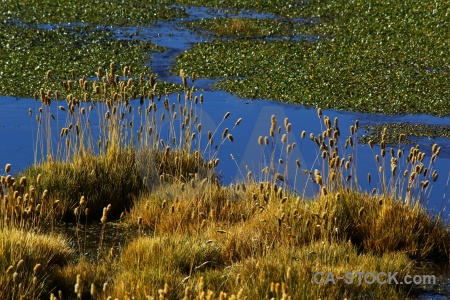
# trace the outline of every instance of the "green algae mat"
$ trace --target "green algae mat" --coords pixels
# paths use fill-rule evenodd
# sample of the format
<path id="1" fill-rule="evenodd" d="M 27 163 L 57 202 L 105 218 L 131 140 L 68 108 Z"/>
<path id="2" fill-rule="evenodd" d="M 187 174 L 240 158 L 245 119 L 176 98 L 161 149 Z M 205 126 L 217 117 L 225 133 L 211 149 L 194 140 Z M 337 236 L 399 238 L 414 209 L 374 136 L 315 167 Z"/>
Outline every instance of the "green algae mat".
<path id="1" fill-rule="evenodd" d="M 394 114 L 418 113 L 445 116 L 450 115 L 449 86 L 450 58 L 449 54 L 450 4 L 446 1 L 363 1 L 279 1 L 268 3 L 264 1 L 226 1 L 179 0 L 170 5 L 169 1 L 71 1 L 10 1 L 3 1 L 0 16 L 0 95 L 31 97 L 45 83 L 51 89 L 56 89 L 61 81 L 70 78 L 67 70 L 76 69 L 90 76 L 94 66 L 106 68 L 112 62 L 116 62 L 118 68 L 128 65 L 133 66 L 134 74 L 151 74 L 152 70 L 148 67 L 151 51 L 165 51 L 148 41 L 120 40 L 109 31 L 98 26 L 153 26 L 155 21 L 182 20 L 188 16 L 183 7 L 188 5 L 218 7 L 227 12 L 226 16 L 208 20 L 196 20 L 184 23 L 187 29 L 200 31 L 211 37 L 207 42 L 197 44 L 177 57 L 172 71 L 175 75 L 183 68 L 188 74 L 195 72 L 198 76 L 219 79 L 214 87 L 251 99 L 268 99 L 317 107 L 375 113 Z M 255 18 L 237 18 L 234 13 L 244 11 L 273 14 L 271 19 L 255 14 Z M 52 70 L 53 77 L 47 84 L 45 77 L 47 70 Z"/>
<path id="2" fill-rule="evenodd" d="M 431 3 L 423 1 L 356 1 L 310 1 L 301 6 L 290 3 L 296 9 L 288 10 L 289 2 L 280 2 L 277 8 L 256 4 L 251 6 L 260 11 L 280 13 L 282 18 L 291 17 L 313 20 L 305 25 L 303 33 L 319 38 L 317 42 L 293 41 L 273 41 L 257 38 L 260 31 L 256 31 L 255 39 L 240 39 L 237 33 L 235 39 L 217 40 L 197 45 L 180 57 L 174 69 L 193 67 L 200 77 L 222 78 L 217 87 L 247 98 L 263 98 L 318 107 L 376 113 L 395 114 L 416 113 L 446 116 L 450 115 L 449 74 L 450 70 L 449 41 L 450 23 L 446 21 L 450 14 L 450 4 L 446 1 L 435 1 Z M 204 28 L 202 22 L 192 22 L 191 27 Z M 218 34 L 224 30 L 210 26 Z"/>

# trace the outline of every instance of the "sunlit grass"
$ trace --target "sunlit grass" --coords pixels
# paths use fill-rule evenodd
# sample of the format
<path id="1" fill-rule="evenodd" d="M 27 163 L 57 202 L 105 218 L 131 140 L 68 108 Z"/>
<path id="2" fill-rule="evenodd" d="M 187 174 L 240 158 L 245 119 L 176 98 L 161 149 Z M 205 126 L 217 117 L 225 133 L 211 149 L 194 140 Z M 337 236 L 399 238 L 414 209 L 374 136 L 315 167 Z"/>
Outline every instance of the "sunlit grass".
<path id="1" fill-rule="evenodd" d="M 6 165 L 0 181 L 0 299 L 106 299 L 110 296 L 121 299 L 153 297 L 163 299 L 262 299 L 318 299 L 355 298 L 404 299 L 412 287 L 405 285 L 354 284 L 318 285 L 312 282 L 315 272 L 332 272 L 336 277 L 350 271 L 398 272 L 398 276 L 433 273 L 437 266 L 449 266 L 450 236 L 448 221 L 427 212 L 423 205 L 438 175 L 434 167 L 441 149 L 433 144 L 430 158 L 420 148 L 401 149 L 401 136 L 391 127 L 379 128 L 378 140 L 369 140 L 378 174 L 356 174 L 359 122 L 344 130 L 318 110 L 321 133 L 316 135 L 293 130 L 287 118 L 281 126 L 274 116 L 267 120 L 270 130 L 256 141 L 261 149 L 261 164 L 259 170 L 239 170 L 245 179 L 225 187 L 220 181 L 220 165 L 213 145 L 234 142 L 233 133 L 241 119 L 229 130 L 221 126 L 230 115 L 226 113 L 217 128 L 202 128 L 200 110 L 203 99 L 187 85 L 198 76 L 226 79 L 216 86 L 249 98 L 266 98 L 328 108 L 389 113 L 424 113 L 448 116 L 446 67 L 446 2 L 420 3 L 345 1 L 321 1 L 292 6 L 290 1 L 235 1 L 221 4 L 235 9 L 250 8 L 289 17 L 317 17 L 311 26 L 295 31 L 321 37 L 316 43 L 251 40 L 292 33 L 277 21 L 221 18 L 213 29 L 218 36 L 244 37 L 248 40 L 206 42 L 183 54 L 174 70 L 181 68 L 180 95 L 169 95 L 175 86 L 158 82 L 146 65 L 149 51 L 162 50 L 149 43 L 113 40 L 110 31 L 75 25 L 48 30 L 22 26 L 21 21 L 31 24 L 54 24 L 80 22 L 87 24 L 134 25 L 186 15 L 181 9 L 168 7 L 164 1 L 96 4 L 92 7 L 82 2 L 34 5 L 8 1 L 2 5 L 0 28 L 2 41 L 0 59 L 5 67 L 0 73 L 0 94 L 36 96 L 38 109 L 29 111 L 35 125 L 35 165 L 18 175 L 13 166 Z M 317 157 L 311 170 L 286 163 L 297 145 L 290 139 L 293 134 L 316 146 Z M 311 200 L 287 184 L 289 168 L 308 174 L 308 182 L 320 191 Z M 119 220 L 134 232 L 124 244 L 110 244 L 105 237 L 110 222 Z M 53 233 L 61 218 L 72 221 L 78 238 L 70 243 Z M 99 241 L 95 256 L 87 258 L 83 247 L 89 234 Z M 360 191 L 360 180 L 374 181 L 374 191 Z M 217 6 L 217 2 L 194 0 L 176 2 Z M 93 231 L 88 222 L 101 223 L 101 231 Z M 213 20 L 190 24 L 204 29 Z M 391 138 L 398 145 L 398 150 L 387 147 Z M 62 119 L 66 122 L 60 129 L 53 119 Z"/>
<path id="2" fill-rule="evenodd" d="M 67 264 L 72 251 L 70 249 L 67 240 L 61 236 L 34 233 L 32 230 L 26 231 L 13 228 L 8 229 L 3 227 L 0 230 L 0 268 L 3 272 L 0 276 L 0 297 L 3 299 L 19 299 L 22 297 L 28 299 L 38 299 L 44 294 L 49 292 L 53 289 L 56 277 L 54 272 L 59 268 Z"/>
<path id="3" fill-rule="evenodd" d="M 49 209 L 54 201 L 60 200 L 56 208 L 57 213 L 53 217 L 58 219 L 75 220 L 74 210 L 83 195 L 85 197 L 89 210 L 89 219 L 101 217 L 103 207 L 112 204 L 111 216 L 116 218 L 129 206 L 133 198 L 138 196 L 143 187 L 143 183 L 135 167 L 135 153 L 133 149 L 124 149 L 113 153 L 98 155 L 89 154 L 83 157 L 77 157 L 71 162 L 48 162 L 34 166 L 26 170 L 23 175 L 30 179 L 30 182 L 36 182 L 37 177 L 41 174 L 41 182 L 35 186 L 42 192 L 48 190 Z"/>
<path id="4" fill-rule="evenodd" d="M 383 128 L 378 148 L 369 141 L 379 172 L 372 175 L 377 186 L 371 191 L 362 191 L 359 186 L 356 151 L 359 126 L 358 119 L 347 129 L 340 128 L 338 118 L 332 120 L 318 108 L 320 134 L 297 132 L 286 117 L 281 124 L 274 114 L 268 121 L 269 131 L 252 143 L 259 144 L 261 165 L 257 171 L 246 168 L 246 179 L 225 187 L 220 181 L 218 150 L 212 142 L 234 143 L 233 130 L 238 130 L 242 119 L 238 117 L 232 129 L 222 129 L 223 122 L 232 115 L 227 111 L 216 128 L 203 128 L 200 112 L 204 99 L 188 87 L 188 74 L 182 69 L 180 73 L 184 94 L 156 97 L 149 87 L 157 85 L 155 79 L 120 80 L 112 64 L 108 70 L 97 69 L 98 81 L 92 81 L 92 91 L 85 89 L 87 80 L 82 76 L 73 88 L 85 91 L 93 102 L 85 103 L 70 93 L 64 102 L 51 101 L 53 93 L 41 92 L 36 116 L 35 165 L 13 178 L 13 166 L 6 164 L 1 181 L 0 227 L 5 237 L 2 244 L 7 272 L 3 279 L 8 282 L 4 292 L 7 297 L 26 293 L 31 300 L 49 296 L 53 299 L 72 299 L 122 297 L 173 299 L 203 297 L 222 299 L 232 295 L 236 298 L 321 298 L 325 299 L 366 297 L 371 298 L 405 298 L 412 288 L 407 285 L 349 285 L 343 282 L 333 285 L 319 285 L 312 282 L 315 272 L 332 272 L 337 276 L 351 271 L 380 272 L 398 272 L 399 276 L 431 272 L 436 265 L 449 265 L 450 233 L 448 223 L 439 215 L 430 215 L 423 206 L 432 185 L 439 178 L 434 166 L 441 150 L 436 144 L 432 146 L 430 158 L 419 147 L 386 149 L 387 128 Z M 302 169 L 298 160 L 293 166 L 287 165 L 295 147 L 300 147 L 305 140 L 312 144 L 318 154 L 311 170 Z M 308 184 L 314 185 L 318 191 L 310 200 L 287 184 L 290 167 L 307 174 Z M 20 273 L 14 274 L 16 261 L 22 259 L 32 267 L 41 257 L 41 251 L 51 256 L 39 268 L 47 275 L 42 280 L 28 272 L 21 287 L 16 285 Z M 64 240 L 55 241 L 55 227 L 63 216 L 70 216 L 76 229 L 76 240 L 71 243 L 78 251 L 69 251 Z M 109 244 L 105 236 L 109 222 L 119 220 L 135 232 L 123 245 Z M 20 238 L 32 236 L 37 242 L 29 249 L 27 243 L 17 252 L 7 232 L 19 232 Z M 95 257 L 84 258 L 87 234 L 93 234 L 99 240 Z M 54 107 L 67 118 L 59 134 L 53 131 Z M 89 222 L 101 223 L 100 231 L 90 233 Z M 292 140 L 292 135 L 300 135 L 302 141 L 299 146 Z M 91 123 L 96 113 L 99 125 L 95 129 Z M 128 75 L 129 68 L 125 67 L 122 74 Z M 36 236 L 35 231 L 48 233 Z M 66 250 L 54 247 L 63 244 Z"/>

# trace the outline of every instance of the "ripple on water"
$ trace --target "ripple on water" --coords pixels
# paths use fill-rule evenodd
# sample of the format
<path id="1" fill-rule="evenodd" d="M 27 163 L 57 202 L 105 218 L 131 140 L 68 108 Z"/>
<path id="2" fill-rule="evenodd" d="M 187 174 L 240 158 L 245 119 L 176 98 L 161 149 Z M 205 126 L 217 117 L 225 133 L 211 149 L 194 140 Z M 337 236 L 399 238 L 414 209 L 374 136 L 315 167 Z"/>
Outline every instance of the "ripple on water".
<path id="1" fill-rule="evenodd" d="M 254 101 L 244 100 L 225 92 L 208 90 L 216 80 L 208 79 L 198 79 L 195 86 L 206 90 L 202 93 L 206 99 L 201 109 L 204 132 L 214 130 L 226 112 L 231 112 L 230 118 L 223 125 L 221 130 L 226 127 L 232 128 L 237 118 L 243 117 L 241 125 L 233 133 L 234 143 L 225 143 L 219 153 L 220 163 L 218 168 L 222 171 L 224 184 L 243 179 L 242 173 L 246 165 L 257 173 L 261 170 L 262 152 L 257 143 L 257 137 L 268 135 L 271 115 L 275 115 L 280 125 L 286 116 L 292 124 L 294 134 L 289 143 L 296 142 L 297 146 L 288 164 L 294 166 L 296 158 L 300 160 L 303 169 L 312 169 L 318 154 L 310 139 L 300 140 L 300 134 L 302 130 L 316 134 L 320 133 L 321 126 L 316 110 L 299 105 L 284 104 L 262 100 Z M 202 7 L 191 7 L 186 9 L 190 17 L 166 22 L 156 22 L 148 26 L 121 27 L 99 26 L 100 29 L 112 30 L 117 39 L 135 39 L 152 42 L 167 49 L 162 52 L 148 53 L 153 58 L 150 64 L 160 81 L 179 83 L 179 76 L 172 75 L 170 70 L 176 56 L 190 48 L 192 44 L 205 42 L 212 39 L 186 29 L 180 22 L 197 20 L 207 18 L 226 17 L 227 13 L 220 10 Z M 0 96 L 0 167 L 10 162 L 16 172 L 25 168 L 34 162 L 33 142 L 36 135 L 36 121 L 28 116 L 28 108 L 36 112 L 40 104 L 31 99 Z M 331 118 L 338 117 L 341 130 L 345 137 L 348 133 L 348 128 L 358 119 L 361 125 L 381 123 L 406 122 L 413 124 L 425 124 L 446 125 L 450 124 L 449 118 L 441 118 L 424 115 L 389 116 L 378 114 L 367 114 L 329 110 L 324 110 L 323 114 Z M 434 184 L 426 206 L 431 210 L 441 212 L 448 206 L 447 185 L 450 167 L 450 139 L 437 138 L 432 140 L 426 139 L 417 140 L 423 151 L 430 147 L 432 141 L 438 143 L 442 148 L 438 162 L 434 167 L 441 175 L 439 180 Z M 127 228 L 120 224 L 107 223 L 105 237 L 105 247 L 122 247 L 129 237 L 137 234 L 137 230 Z M 374 178 L 378 171 L 374 159 L 374 155 L 367 145 L 356 145 L 357 171 L 361 178 L 365 178 L 369 172 Z M 91 224 L 86 227 L 86 242 L 84 246 L 84 226 L 80 232 L 83 252 L 88 256 L 93 257 L 97 255 L 100 234 L 102 229 L 101 224 Z M 306 195 L 311 196 L 316 190 L 305 175 L 298 175 L 297 182 L 293 181 L 295 168 L 289 168 L 290 185 L 295 185 L 300 192 L 306 189 Z M 449 276 L 442 278 L 446 282 L 440 285 L 440 291 L 421 293 L 417 299 L 446 299 L 450 296 Z M 71 223 L 58 226 L 57 231 L 63 232 L 70 237 L 76 249 L 79 245 L 75 227 Z M 277 19 L 275 15 L 241 11 L 235 16 L 242 17 Z M 59 133 L 58 128 L 64 126 L 65 116 L 61 114 L 56 118 L 55 135 Z M 371 190 L 377 184 L 369 184 L 362 179 L 361 187 L 366 190 Z M 292 38 L 314 41 L 314 37 L 300 35 Z M 40 28 L 49 30 L 57 25 L 43 24 Z M 94 127 L 99 125 L 93 113 L 91 122 Z M 237 160 L 237 164 L 229 157 L 231 153 Z M 67 24 L 66 26 L 83 26 L 83 24 Z M 171 102 L 175 102 L 175 95 L 171 95 Z M 136 114 L 138 105 L 133 102 Z M 379 148 L 375 146 L 374 151 L 378 154 Z M 293 21 L 302 22 L 306 20 L 299 19 Z M 307 20 L 314 23 L 319 20 Z M 56 104 L 51 108 L 55 111 Z"/>

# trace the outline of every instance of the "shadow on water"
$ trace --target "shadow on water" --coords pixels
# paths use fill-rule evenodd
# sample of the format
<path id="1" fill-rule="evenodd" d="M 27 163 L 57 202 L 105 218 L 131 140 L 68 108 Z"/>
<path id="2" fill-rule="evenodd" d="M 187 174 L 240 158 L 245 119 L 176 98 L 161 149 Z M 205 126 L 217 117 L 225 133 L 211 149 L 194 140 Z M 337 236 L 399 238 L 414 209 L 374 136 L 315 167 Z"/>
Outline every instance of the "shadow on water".
<path id="1" fill-rule="evenodd" d="M 295 181 L 295 160 L 300 159 L 301 168 L 312 171 L 316 168 L 320 170 L 320 154 L 314 142 L 309 139 L 309 133 L 317 135 L 323 131 L 323 121 L 319 120 L 316 110 L 302 106 L 263 100 L 253 101 L 239 99 L 234 95 L 221 91 L 202 91 L 205 101 L 197 110 L 205 136 L 208 130 L 214 131 L 222 120 L 225 113 L 230 111 L 230 117 L 222 123 L 216 132 L 220 133 L 227 127 L 234 138 L 234 143 L 226 141 L 215 154 L 214 149 L 220 142 L 218 137 L 211 150 L 204 153 L 206 159 L 216 155 L 220 159 L 219 167 L 224 184 L 245 180 L 247 172 L 246 165 L 258 180 L 264 166 L 268 165 L 269 151 L 258 145 L 258 136 L 269 136 L 271 115 L 275 115 L 279 125 L 287 117 L 292 125 L 292 131 L 287 142 L 296 144 L 289 159 L 278 166 L 277 173 L 284 173 L 284 167 L 288 166 L 288 182 L 301 194 L 311 197 L 314 193 L 316 187 L 303 172 L 299 172 Z M 40 104 L 32 99 L 18 99 L 10 97 L 0 97 L 0 126 L 2 142 L 0 146 L 0 164 L 11 163 L 15 172 L 19 171 L 34 163 L 34 141 L 36 137 L 37 126 L 35 118 L 28 115 L 29 107 L 34 112 L 38 111 Z M 448 178 L 450 167 L 450 139 L 439 138 L 435 139 L 422 138 L 417 140 L 421 150 L 426 152 L 429 160 L 432 142 L 437 142 L 442 149 L 433 168 L 439 175 L 439 179 L 433 184 L 427 199 L 427 207 L 434 212 L 444 212 L 448 204 Z M 349 133 L 349 127 L 359 120 L 360 126 L 377 122 L 423 122 L 423 116 L 388 116 L 329 110 L 324 110 L 323 114 L 333 119 L 338 118 L 342 141 Z M 370 150 L 369 145 L 357 144 L 355 158 L 360 188 L 367 191 L 381 187 L 377 183 L 378 166 L 373 156 L 380 153 L 379 145 Z M 60 129 L 66 126 L 66 114 L 58 111 L 56 104 L 51 106 L 52 113 L 56 116 L 53 127 L 54 145 L 58 142 Z M 93 131 L 98 130 L 100 123 L 95 108 L 89 117 Z M 426 116 L 427 124 L 444 124 L 446 120 L 438 117 Z M 138 99 L 131 102 L 136 116 L 139 105 Z M 276 161 L 281 155 L 279 142 L 275 155 Z M 169 95 L 170 104 L 176 102 L 177 95 Z M 242 118 L 241 124 L 232 130 L 237 118 Z M 307 133 L 305 139 L 301 139 L 300 134 L 304 129 Z M 368 183 L 366 179 L 369 172 L 372 176 L 372 183 Z M 405 150 L 409 151 L 410 145 L 401 145 Z M 162 133 L 168 124 L 166 120 L 162 127 Z M 399 145 L 390 145 L 396 151 Z M 207 144 L 202 144 L 200 149 L 205 149 Z M 81 106 L 86 105 L 86 111 L 89 104 L 82 103 Z M 446 212 L 443 217 L 449 217 Z M 345 153 L 351 154 L 348 149 Z M 208 141 L 204 136 L 203 141 Z M 234 161 L 230 154 L 234 155 Z"/>
<path id="2" fill-rule="evenodd" d="M 202 89 L 205 100 L 201 108 L 203 132 L 213 131 L 222 120 L 225 113 L 230 112 L 230 116 L 217 131 L 221 132 L 226 128 L 232 128 L 237 119 L 243 117 L 242 123 L 232 131 L 234 142 L 225 142 L 218 153 L 219 168 L 223 176 L 223 184 L 245 180 L 247 172 L 246 165 L 257 180 L 262 169 L 267 163 L 267 154 L 257 142 L 259 136 L 269 136 L 270 116 L 274 115 L 280 125 L 286 117 L 292 124 L 292 133 L 289 138 L 289 143 L 297 142 L 289 160 L 279 167 L 282 174 L 285 164 L 289 166 L 287 180 L 299 193 L 311 197 L 317 189 L 302 171 L 295 177 L 295 160 L 299 159 L 303 169 L 312 170 L 321 168 L 317 163 L 320 157 L 318 150 L 309 138 L 309 133 L 320 134 L 324 125 L 317 115 L 317 110 L 299 105 L 286 104 L 263 100 L 250 101 L 222 91 L 211 91 L 210 87 L 216 81 L 209 79 L 198 79 L 194 86 Z M 222 17 L 227 14 L 218 10 L 197 7 L 186 9 L 189 15 L 187 19 L 174 20 L 170 22 L 157 22 L 148 27 L 102 27 L 114 32 L 118 39 L 133 39 L 148 40 L 167 49 L 162 53 L 148 53 L 152 57 L 150 65 L 160 81 L 169 81 L 181 84 L 180 78 L 170 72 L 175 57 L 195 44 L 208 41 L 212 38 L 187 30 L 181 22 L 206 18 Z M 37 126 L 34 117 L 29 118 L 28 111 L 30 107 L 35 113 L 40 106 L 39 102 L 29 99 L 0 96 L 0 168 L 7 163 L 11 163 L 16 173 L 34 163 L 34 144 Z M 443 218 L 448 218 L 449 189 L 450 163 L 450 140 L 443 138 L 430 139 L 422 138 L 417 140 L 421 151 L 425 151 L 429 160 L 432 142 L 437 142 L 442 149 L 436 163 L 433 167 L 439 174 L 439 180 L 434 183 L 427 198 L 427 207 L 431 212 L 443 213 Z M 342 141 L 349 133 L 349 127 L 359 120 L 360 126 L 372 124 L 401 122 L 414 124 L 449 125 L 450 119 L 423 115 L 392 115 L 368 114 L 329 110 L 324 110 L 323 114 L 333 119 L 338 117 Z M 375 154 L 381 153 L 378 145 L 371 149 L 367 145 L 357 144 L 355 154 L 358 178 L 362 190 L 370 191 L 374 188 L 380 188 L 377 182 L 378 167 L 374 159 Z M 121 247 L 129 233 L 119 224 L 108 224 L 106 236 L 108 246 Z M 85 251 L 88 256 L 94 255 L 98 248 L 100 225 L 88 225 Z M 66 118 L 63 114 L 56 115 L 56 105 L 51 106 L 57 117 L 54 136 L 58 137 L 60 128 L 64 126 Z M 78 241 L 75 229 L 72 225 L 62 225 L 61 230 L 68 233 L 77 248 Z M 265 18 L 278 18 L 274 15 L 243 12 L 238 17 Z M 90 121 L 93 127 L 99 126 L 97 114 L 93 113 Z M 291 37 L 312 42 L 318 37 L 308 36 Z M 135 100 L 132 104 L 136 115 L 139 102 Z M 370 185 L 366 179 L 369 172 L 372 176 L 373 181 Z M 170 103 L 176 102 L 176 95 L 169 95 Z M 302 140 L 300 134 L 303 129 L 308 136 Z M 422 294 L 418 298 L 429 299 L 430 295 Z M 439 293 L 430 293 L 432 297 L 440 297 Z M 216 154 L 207 151 L 205 157 Z M 402 146 L 408 151 L 410 146 Z M 276 157 L 281 154 L 277 149 Z M 397 151 L 396 145 L 391 146 Z M 236 160 L 231 159 L 231 153 Z M 448 289 L 444 296 L 450 293 Z"/>

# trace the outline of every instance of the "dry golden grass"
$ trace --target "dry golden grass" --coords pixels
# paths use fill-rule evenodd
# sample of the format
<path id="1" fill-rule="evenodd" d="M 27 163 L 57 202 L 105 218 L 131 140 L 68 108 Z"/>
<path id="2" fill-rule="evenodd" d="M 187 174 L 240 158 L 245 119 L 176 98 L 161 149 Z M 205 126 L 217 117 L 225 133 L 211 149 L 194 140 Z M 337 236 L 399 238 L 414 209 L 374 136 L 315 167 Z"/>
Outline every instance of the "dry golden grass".
<path id="1" fill-rule="evenodd" d="M 2 238 L 0 264 L 6 271 L 1 280 L 0 296 L 15 298 L 20 294 L 32 299 L 49 296 L 53 299 L 71 299 L 107 299 L 111 296 L 121 299 L 147 299 L 153 297 L 163 299 L 269 299 L 404 298 L 411 286 L 369 284 L 351 285 L 343 283 L 319 285 L 312 283 L 314 272 L 332 272 L 336 277 L 349 271 L 381 272 L 398 272 L 399 276 L 432 271 L 422 265 L 450 264 L 450 228 L 440 217 L 429 215 L 422 205 L 431 185 L 439 176 L 432 168 L 441 149 L 434 145 L 429 159 L 415 146 L 407 153 L 402 149 L 387 149 L 383 131 L 378 154 L 374 153 L 379 185 L 369 194 L 359 189 L 356 163 L 357 121 L 350 128 L 350 136 L 342 137 L 337 118 L 332 121 L 318 109 L 321 133 L 309 135 L 318 155 L 312 169 L 304 171 L 297 160 L 295 167 L 287 164 L 296 145 L 292 140 L 292 126 L 287 117 L 281 127 L 272 115 L 268 134 L 258 138 L 262 162 L 259 170 L 247 170 L 247 180 L 224 186 L 219 181 L 217 150 L 212 149 L 213 139 L 219 139 L 219 148 L 225 142 L 235 142 L 231 132 L 241 122 L 239 118 L 231 130 L 224 129 L 221 138 L 215 135 L 230 113 L 226 113 L 218 127 L 208 132 L 206 149 L 201 148 L 202 125 L 195 113 L 204 100 L 187 88 L 187 74 L 180 72 L 185 89 L 184 100 L 180 95 L 175 103 L 169 103 L 169 97 L 154 99 L 154 76 L 147 85 L 139 78 L 139 92 L 134 84 L 135 79 L 120 81 L 111 68 L 104 79 L 95 82 L 87 99 L 97 99 L 92 106 L 83 107 L 73 95 L 67 97 L 67 108 L 61 105 L 60 112 L 67 114 L 67 124 L 57 141 L 56 154 L 52 147 L 50 102 L 49 93 L 41 93 L 42 106 L 38 116 L 37 156 L 44 158 L 15 179 L 10 175 L 11 165 L 5 167 L 6 175 L 1 177 L 0 234 Z M 37 235 L 35 231 L 53 231 L 56 221 L 64 217 L 75 221 L 80 258 L 69 258 L 67 242 L 53 235 Z M 135 231 L 137 238 L 130 238 L 125 245 L 109 245 L 104 235 L 110 221 L 119 219 Z M 315 185 L 320 193 L 308 200 L 287 184 L 290 167 L 309 174 L 309 184 Z M 89 229 L 88 218 L 102 224 L 97 259 L 86 260 L 80 250 Z M 95 140 L 88 120 L 95 105 L 101 121 L 99 140 Z M 140 92 L 141 99 L 136 120 L 130 100 Z M 160 103 L 164 113 L 155 113 Z M 83 77 L 79 87 L 88 85 Z M 302 144 L 307 132 L 301 132 Z M 236 23 L 236 30 L 244 30 Z M 79 231 L 83 222 L 85 231 Z"/>
<path id="2" fill-rule="evenodd" d="M 113 153 L 112 149 L 105 154 L 97 155 L 90 154 L 82 157 L 76 157 L 70 162 L 47 162 L 27 169 L 23 175 L 41 191 L 48 190 L 47 200 L 42 202 L 43 212 L 50 212 L 56 200 L 61 200 L 55 208 L 56 212 L 52 217 L 58 220 L 62 218 L 67 221 L 75 221 L 74 209 L 78 206 L 81 196 L 85 196 L 86 205 L 89 210 L 89 220 L 101 218 L 103 207 L 111 203 L 113 205 L 111 216 L 117 218 L 125 209 L 129 208 L 133 197 L 137 197 L 142 190 L 143 184 L 135 167 L 135 153 L 133 149 L 128 149 L 119 149 Z M 35 183 L 40 173 L 41 179 L 40 185 Z"/>
<path id="3" fill-rule="evenodd" d="M 7 299 L 38 299 L 44 294 L 50 292 L 54 285 L 56 278 L 55 273 L 58 268 L 62 267 L 68 263 L 72 252 L 69 247 L 67 240 L 60 236 L 34 233 L 31 231 L 25 231 L 14 229 L 0 229 L 0 268 L 3 272 L 0 276 L 0 299 Z"/>
<path id="4" fill-rule="evenodd" d="M 55 281 L 55 285 L 59 289 L 53 293 L 61 299 L 57 294 L 57 292 L 61 292 L 65 299 L 73 299 L 77 296 L 74 290 L 74 286 L 77 282 L 78 278 L 79 290 L 82 299 L 106 299 L 110 288 L 113 284 L 114 275 L 119 269 L 119 265 L 112 259 L 95 263 L 89 261 L 82 258 L 77 263 L 73 263 L 62 268 L 56 272 L 57 277 Z M 94 292 L 92 296 L 92 291 Z"/>
<path id="5" fill-rule="evenodd" d="M 235 35 L 243 37 L 250 37 L 254 35 L 258 30 L 252 23 L 240 18 L 232 18 L 227 20 L 224 24 L 218 24 L 214 26 L 214 30 L 218 36 L 224 36 L 236 36 Z"/>
<path id="6" fill-rule="evenodd" d="M 129 245 L 122 254 L 122 263 L 128 267 L 117 274 L 116 284 L 111 292 L 112 295 L 128 295 L 140 298 L 161 296 L 165 299 L 193 299 L 210 294 L 211 299 L 227 299 L 233 295 L 239 299 L 249 298 L 306 299 L 314 298 L 331 299 L 346 297 L 387 298 L 400 299 L 405 296 L 406 291 L 398 291 L 395 285 L 388 286 L 361 284 L 350 285 L 338 280 L 336 285 L 318 285 L 311 282 L 315 272 L 332 272 L 336 276 L 344 276 L 347 271 L 370 270 L 374 272 L 398 272 L 399 278 L 414 271 L 413 263 L 405 254 L 395 253 L 387 253 L 381 256 L 370 254 L 358 254 L 358 250 L 348 243 L 328 242 L 313 242 L 302 247 L 280 246 L 266 249 L 263 254 L 252 256 L 238 260 L 227 260 L 226 251 L 227 243 L 220 241 L 234 238 L 244 240 L 248 238 L 248 234 L 241 232 L 232 232 L 214 240 L 206 239 L 209 234 L 197 234 L 189 236 L 163 236 L 139 238 Z M 241 249 L 236 248 L 237 253 Z"/>

